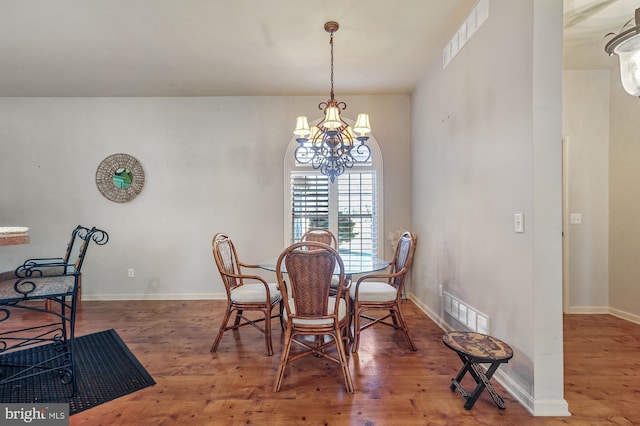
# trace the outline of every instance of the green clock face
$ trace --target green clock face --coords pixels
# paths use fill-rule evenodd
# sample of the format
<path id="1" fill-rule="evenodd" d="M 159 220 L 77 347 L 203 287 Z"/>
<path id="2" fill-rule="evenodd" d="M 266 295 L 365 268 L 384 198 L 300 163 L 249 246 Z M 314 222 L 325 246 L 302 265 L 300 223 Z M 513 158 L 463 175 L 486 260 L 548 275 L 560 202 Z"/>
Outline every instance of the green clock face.
<path id="1" fill-rule="evenodd" d="M 139 162 L 133 157 L 127 154 L 120 153 L 107 156 L 99 165 L 96 172 L 96 185 L 103 196 L 112 201 L 121 203 L 129 201 L 136 197 L 141 191 L 143 187 L 145 178 L 143 169 Z"/>

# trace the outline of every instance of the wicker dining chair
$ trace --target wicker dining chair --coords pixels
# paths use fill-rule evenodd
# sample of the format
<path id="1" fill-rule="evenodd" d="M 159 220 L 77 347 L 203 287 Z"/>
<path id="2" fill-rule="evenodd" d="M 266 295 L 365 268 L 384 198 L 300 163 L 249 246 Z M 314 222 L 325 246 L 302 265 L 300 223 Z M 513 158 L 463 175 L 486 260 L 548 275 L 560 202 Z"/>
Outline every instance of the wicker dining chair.
<path id="1" fill-rule="evenodd" d="M 330 246 L 336 250 L 338 250 L 338 241 L 334 234 L 330 230 L 323 228 L 310 228 L 305 232 L 301 238 L 301 242 L 309 241 L 313 241 L 320 242 L 326 244 Z M 332 280 L 331 287 L 331 291 L 332 295 L 335 295 L 337 290 L 338 284 L 338 278 L 334 275 Z"/>
<path id="2" fill-rule="evenodd" d="M 320 242 L 328 245 L 337 250 L 338 250 L 338 242 L 335 236 L 332 232 L 327 229 L 323 228 L 311 228 L 303 234 L 301 238 L 300 242 L 313 241 Z"/>
<path id="3" fill-rule="evenodd" d="M 269 283 L 263 278 L 257 275 L 246 275 L 241 268 L 258 268 L 257 265 L 247 264 L 239 261 L 235 247 L 231 239 L 223 233 L 217 233 L 213 238 L 212 244 L 214 258 L 227 293 L 227 307 L 223 321 L 210 351 L 215 352 L 225 331 L 234 330 L 250 324 L 265 334 L 266 351 L 269 356 L 273 355 L 271 332 L 271 319 L 279 317 L 282 327 L 282 298 L 277 283 Z M 263 313 L 264 317 L 257 319 L 250 319 L 244 315 L 244 311 L 258 311 Z M 229 325 L 229 319 L 234 311 L 236 315 L 233 324 Z M 274 315 L 273 308 L 279 306 L 278 312 Z M 258 322 L 264 322 L 264 327 L 259 327 Z"/>
<path id="4" fill-rule="evenodd" d="M 409 232 L 404 232 L 400 237 L 396 247 L 394 258 L 390 263 L 390 269 L 388 273 L 376 273 L 360 277 L 350 289 L 350 296 L 353 309 L 354 339 L 352 346 L 352 352 L 358 352 L 361 331 L 377 324 L 383 324 L 402 331 L 413 351 L 417 350 L 401 311 L 402 293 L 406 276 L 411 266 L 416 244 L 415 236 Z M 368 315 L 369 311 L 377 311 L 387 311 L 386 315 L 376 317 Z M 365 319 L 366 323 L 362 325 L 362 319 Z"/>
<path id="5" fill-rule="evenodd" d="M 291 362 L 311 354 L 328 359 L 340 365 L 347 392 L 354 393 L 354 386 L 350 373 L 347 354 L 349 317 L 348 306 L 342 294 L 347 291 L 344 282 L 344 266 L 336 250 L 329 246 L 318 242 L 300 242 L 290 246 L 282 252 L 276 264 L 276 272 L 279 287 L 285 301 L 285 310 L 283 314 L 285 326 L 284 344 L 274 386 L 274 392 L 279 392 L 282 383 L 286 366 Z M 339 272 L 338 276 L 340 283 L 336 297 L 330 295 L 330 283 L 337 266 Z M 292 342 L 304 348 L 304 352 L 291 352 Z M 337 357 L 326 350 L 335 345 L 337 352 Z M 305 340 L 303 336 L 315 336 L 315 339 Z"/>

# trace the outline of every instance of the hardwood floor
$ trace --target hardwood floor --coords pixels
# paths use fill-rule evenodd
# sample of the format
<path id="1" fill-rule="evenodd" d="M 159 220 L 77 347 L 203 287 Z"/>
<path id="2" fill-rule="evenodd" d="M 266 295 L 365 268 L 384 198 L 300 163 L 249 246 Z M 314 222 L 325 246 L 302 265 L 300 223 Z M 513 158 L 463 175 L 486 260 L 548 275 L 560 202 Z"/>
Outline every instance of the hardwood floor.
<path id="1" fill-rule="evenodd" d="M 573 417 L 533 417 L 497 383 L 496 388 L 506 401 L 507 410 L 499 410 L 485 391 L 470 411 L 464 410 L 462 397 L 449 390 L 450 381 L 460 367 L 460 360 L 440 342 L 443 332 L 410 301 L 402 305 L 419 351 L 411 352 L 402 334 L 386 327 L 377 327 L 363 332 L 360 352 L 351 357 L 351 367 L 356 390 L 354 396 L 346 393 L 338 365 L 320 358 L 306 357 L 288 367 L 280 393 L 271 392 L 282 342 L 278 321 L 274 325 L 274 357 L 265 356 L 263 335 L 251 327 L 224 334 L 217 353 L 208 352 L 224 312 L 225 301 L 133 301 L 129 302 L 82 302 L 78 314 L 77 335 L 114 328 L 156 381 L 156 385 L 75 415 L 70 419 L 71 425 L 307 425 L 639 425 L 640 411 L 637 404 L 640 399 L 640 326 L 606 315 L 574 315 L 565 317 L 565 395 Z"/>

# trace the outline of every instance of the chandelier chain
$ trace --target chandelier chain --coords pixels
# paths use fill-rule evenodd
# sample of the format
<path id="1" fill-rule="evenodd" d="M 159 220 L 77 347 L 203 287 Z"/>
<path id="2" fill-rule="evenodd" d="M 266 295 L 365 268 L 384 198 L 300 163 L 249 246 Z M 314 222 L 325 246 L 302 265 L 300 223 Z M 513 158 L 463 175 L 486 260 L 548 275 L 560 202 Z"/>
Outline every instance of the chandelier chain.
<path id="1" fill-rule="evenodd" d="M 333 36 L 333 32 L 331 32 L 330 35 L 330 45 L 331 55 L 330 53 L 331 61 L 331 69 L 330 78 L 331 88 L 330 95 L 332 101 L 334 98 L 334 51 Z"/>

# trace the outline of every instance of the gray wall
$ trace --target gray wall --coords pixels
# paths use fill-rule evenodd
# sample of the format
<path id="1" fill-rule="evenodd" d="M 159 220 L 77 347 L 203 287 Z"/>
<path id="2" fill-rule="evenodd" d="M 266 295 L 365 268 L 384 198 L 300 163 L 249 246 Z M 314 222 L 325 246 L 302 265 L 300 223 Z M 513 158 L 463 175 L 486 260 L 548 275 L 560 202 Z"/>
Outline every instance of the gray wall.
<path id="1" fill-rule="evenodd" d="M 640 204 L 640 193 L 637 182 L 640 177 L 638 162 L 640 155 L 636 125 L 640 105 L 637 98 L 629 95 L 623 90 L 620 80 L 619 68 L 594 70 L 565 70 L 563 81 L 563 134 L 568 142 L 565 175 L 569 178 L 566 196 L 567 213 L 582 213 L 582 225 L 565 224 L 568 255 L 565 259 L 565 304 L 567 313 L 609 313 L 640 324 L 640 287 L 636 284 L 640 270 L 637 260 L 640 254 L 640 229 L 635 222 L 635 212 Z"/>
<path id="2" fill-rule="evenodd" d="M 564 172 L 567 183 L 565 194 L 565 237 L 566 241 L 565 274 L 565 306 L 567 312 L 606 312 L 609 301 L 608 289 L 609 271 L 609 88 L 610 71 L 606 70 L 564 70 L 563 75 L 563 133 L 565 140 Z M 582 214 L 582 224 L 570 224 L 570 213 Z"/>
<path id="3" fill-rule="evenodd" d="M 489 316 L 491 333 L 509 343 L 515 351 L 514 359 L 502 371 L 501 381 L 530 411 L 538 415 L 568 415 L 567 405 L 563 398 L 561 203 L 561 114 L 562 4 L 553 0 L 492 0 L 488 19 L 446 68 L 437 62 L 429 69 L 412 98 L 412 220 L 419 240 L 412 280 L 412 291 L 419 304 L 446 328 L 461 328 L 452 318 L 445 314 L 438 286 Z M 517 211 L 525 214 L 525 233 L 514 233 L 514 215 Z"/>
<path id="4" fill-rule="evenodd" d="M 283 211 L 284 156 L 297 115 L 321 116 L 317 106 L 325 97 L 204 97 L 200 98 L 0 98 L 0 185 L 0 224 L 7 226 L 30 226 L 32 244 L 0 248 L 0 269 L 11 269 L 28 257 L 61 256 L 69 233 L 78 224 L 100 227 L 110 233 L 111 241 L 105 247 L 91 247 L 84 267 L 83 300 L 152 299 L 183 299 L 220 297 L 224 291 L 211 254 L 211 238 L 215 232 L 224 231 L 234 238 L 242 259 L 249 262 L 277 255 L 284 248 Z M 386 228 L 407 227 L 410 222 L 409 119 L 409 95 L 338 97 L 349 105 L 349 111 L 369 111 L 374 133 L 384 157 L 385 195 L 384 218 Z M 131 202 L 119 204 L 109 201 L 98 192 L 95 183 L 96 167 L 106 156 L 121 152 L 129 154 L 140 160 L 146 176 L 146 184 L 140 195 Z M 127 278 L 127 268 L 135 268 L 135 278 Z"/>
<path id="5" fill-rule="evenodd" d="M 627 94 L 622 87 L 618 68 L 611 70 L 610 101 L 610 116 L 611 120 L 609 162 L 609 213 L 610 217 L 609 230 L 609 302 L 610 312 L 640 324 L 640 286 L 637 281 L 640 274 L 640 228 L 636 221 L 638 209 L 640 205 L 640 166 L 640 141 L 638 137 L 638 117 L 640 113 L 640 106 L 638 98 Z"/>
<path id="6" fill-rule="evenodd" d="M 419 239 L 410 291 L 414 300 L 447 329 L 455 325 L 443 314 L 438 284 L 491 317 L 491 333 L 512 345 L 516 356 L 497 376 L 534 414 L 567 415 L 563 396 L 561 290 L 561 72 L 562 3 L 555 0 L 492 0 L 488 20 L 444 71 L 438 62 L 427 70 L 410 103 L 407 96 L 346 97 L 350 111 L 368 110 L 385 162 L 385 227 L 388 232 L 410 222 Z M 216 297 L 222 290 L 210 253 L 210 238 L 218 230 L 232 234 L 244 259 L 253 260 L 271 256 L 283 248 L 283 158 L 296 114 L 318 116 L 315 106 L 325 98 L 309 97 L 220 98 L 0 99 L 0 140 L 1 224 L 31 226 L 32 244 L 2 249 L 0 264 L 5 270 L 28 256 L 61 254 L 70 229 L 78 223 L 100 226 L 112 234 L 110 244 L 90 251 L 83 285 L 86 298 L 107 299 Z M 101 197 L 94 184 L 95 169 L 104 156 L 123 151 L 140 159 L 148 181 L 141 195 L 130 203 L 116 204 Z M 513 214 L 525 213 L 525 234 L 513 233 Z M 128 267 L 136 268 L 136 278 L 126 278 Z"/>

